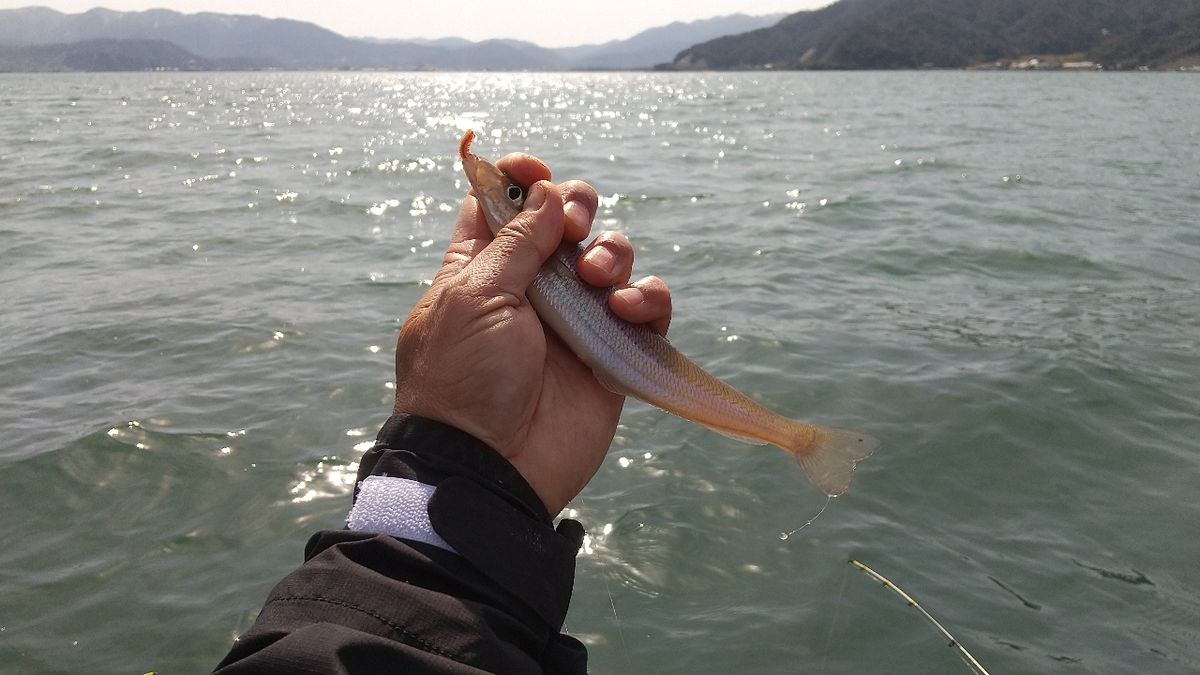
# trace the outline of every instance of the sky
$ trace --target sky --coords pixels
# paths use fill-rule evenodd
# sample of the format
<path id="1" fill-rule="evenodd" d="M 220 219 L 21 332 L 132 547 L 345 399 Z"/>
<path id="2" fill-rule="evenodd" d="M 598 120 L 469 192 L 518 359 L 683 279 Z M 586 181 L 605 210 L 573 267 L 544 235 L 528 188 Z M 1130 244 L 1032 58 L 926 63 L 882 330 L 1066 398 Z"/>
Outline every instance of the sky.
<path id="1" fill-rule="evenodd" d="M 0 10 L 29 6 L 43 6 L 67 13 L 79 13 L 98 6 L 120 11 L 138 11 L 153 8 L 166 8 L 185 13 L 206 11 L 234 14 L 256 14 L 272 18 L 288 18 L 311 22 L 350 37 L 407 38 L 461 37 L 476 41 L 493 38 L 511 38 L 529 41 L 545 47 L 573 46 L 626 38 L 646 29 L 678 21 L 688 21 L 736 13 L 762 14 L 789 13 L 829 5 L 832 0 L 669 0 L 528 0 L 434 0 L 417 3 L 382 0 L 47 0 L 0 1 Z"/>

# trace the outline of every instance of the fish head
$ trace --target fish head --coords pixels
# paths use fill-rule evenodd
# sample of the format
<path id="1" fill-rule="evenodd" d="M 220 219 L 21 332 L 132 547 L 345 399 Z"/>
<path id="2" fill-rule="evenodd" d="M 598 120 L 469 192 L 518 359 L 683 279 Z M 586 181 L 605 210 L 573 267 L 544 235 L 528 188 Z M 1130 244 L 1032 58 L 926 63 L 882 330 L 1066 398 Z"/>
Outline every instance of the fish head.
<path id="1" fill-rule="evenodd" d="M 470 144 L 474 137 L 474 132 L 468 130 L 460 142 L 459 152 L 465 174 L 483 211 L 490 230 L 495 234 L 521 211 L 527 194 L 527 187 L 519 184 L 493 164 L 470 152 Z"/>

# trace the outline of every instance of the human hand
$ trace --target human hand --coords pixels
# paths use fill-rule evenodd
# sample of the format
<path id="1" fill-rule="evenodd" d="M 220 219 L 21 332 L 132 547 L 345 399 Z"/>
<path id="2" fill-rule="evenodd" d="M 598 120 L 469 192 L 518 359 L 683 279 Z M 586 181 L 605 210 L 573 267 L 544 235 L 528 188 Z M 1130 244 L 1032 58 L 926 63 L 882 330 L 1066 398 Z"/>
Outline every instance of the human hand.
<path id="1" fill-rule="evenodd" d="M 475 197 L 469 194 L 462 205 L 441 269 L 402 327 L 396 349 L 396 411 L 416 414 L 450 424 L 484 441 L 506 458 L 526 479 L 553 517 L 582 489 L 601 465 L 615 431 L 624 398 L 601 387 L 591 372 L 550 329 L 544 327 L 523 294 L 542 264 L 563 241 L 579 243 L 588 235 L 598 202 L 594 188 L 578 180 L 553 185 L 548 167 L 532 156 L 512 153 L 495 164 L 528 190 L 524 210 L 493 238 Z M 664 335 L 670 322 L 671 300 L 665 283 L 653 276 L 629 285 L 634 253 L 628 238 L 618 232 L 603 232 L 587 247 L 577 266 L 581 279 L 595 286 L 616 288 L 609 296 L 609 307 L 624 320 L 647 324 Z"/>

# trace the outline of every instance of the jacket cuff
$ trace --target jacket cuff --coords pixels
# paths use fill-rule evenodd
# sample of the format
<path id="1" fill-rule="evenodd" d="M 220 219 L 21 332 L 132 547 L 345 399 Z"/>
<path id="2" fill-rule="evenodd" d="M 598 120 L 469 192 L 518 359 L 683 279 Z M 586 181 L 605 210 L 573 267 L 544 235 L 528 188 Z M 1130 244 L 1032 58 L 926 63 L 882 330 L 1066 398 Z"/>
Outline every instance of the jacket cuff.
<path id="1" fill-rule="evenodd" d="M 361 458 L 354 500 L 358 499 L 361 482 L 370 476 L 387 476 L 411 479 L 435 487 L 426 509 L 435 532 L 474 567 L 537 614 L 549 627 L 560 630 L 566 615 L 573 586 L 575 558 L 583 538 L 583 527 L 575 520 L 563 519 L 556 529 L 541 500 L 517 470 L 495 450 L 475 437 L 435 420 L 407 414 L 396 414 L 383 425 L 375 445 Z"/>

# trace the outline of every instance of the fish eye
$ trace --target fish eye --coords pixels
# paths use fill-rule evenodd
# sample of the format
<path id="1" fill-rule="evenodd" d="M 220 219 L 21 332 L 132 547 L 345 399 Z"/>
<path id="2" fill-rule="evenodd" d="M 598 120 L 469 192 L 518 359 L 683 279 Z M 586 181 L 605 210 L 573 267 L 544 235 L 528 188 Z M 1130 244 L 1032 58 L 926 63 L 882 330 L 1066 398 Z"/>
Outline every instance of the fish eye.
<path id="1" fill-rule="evenodd" d="M 509 185 L 506 191 L 506 195 L 512 202 L 518 202 L 523 198 L 524 194 L 522 188 L 516 185 Z"/>

